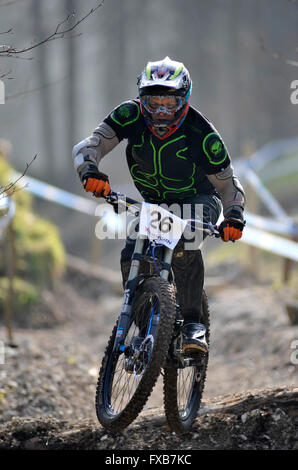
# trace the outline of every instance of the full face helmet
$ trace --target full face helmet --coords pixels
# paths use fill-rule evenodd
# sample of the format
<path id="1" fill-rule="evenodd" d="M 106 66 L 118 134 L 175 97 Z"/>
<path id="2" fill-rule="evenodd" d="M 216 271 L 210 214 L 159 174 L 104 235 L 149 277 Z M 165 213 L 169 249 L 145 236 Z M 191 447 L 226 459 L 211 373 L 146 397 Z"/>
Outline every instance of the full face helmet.
<path id="1" fill-rule="evenodd" d="M 166 138 L 175 132 L 181 125 L 185 118 L 189 108 L 189 103 L 192 87 L 192 82 L 188 71 L 185 67 L 183 63 L 171 60 L 169 57 L 165 57 L 162 61 L 148 62 L 145 69 L 138 78 L 138 86 L 141 111 L 148 127 L 153 134 L 162 139 Z"/>

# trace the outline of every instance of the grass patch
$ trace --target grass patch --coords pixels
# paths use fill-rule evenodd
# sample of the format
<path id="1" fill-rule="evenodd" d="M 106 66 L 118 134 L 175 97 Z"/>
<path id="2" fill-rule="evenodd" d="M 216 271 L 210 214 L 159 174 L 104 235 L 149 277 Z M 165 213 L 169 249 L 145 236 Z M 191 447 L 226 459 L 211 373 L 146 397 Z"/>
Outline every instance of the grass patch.
<path id="1" fill-rule="evenodd" d="M 26 308 L 39 301 L 40 293 L 43 288 L 52 288 L 59 279 L 64 271 L 65 267 L 66 254 L 57 227 L 49 221 L 33 214 L 32 205 L 33 198 L 26 190 L 22 189 L 23 183 L 21 178 L 16 187 L 17 189 L 11 196 L 14 200 L 16 208 L 15 215 L 13 221 L 13 228 L 15 236 L 16 266 L 16 276 L 14 284 L 15 291 L 14 306 L 14 311 L 26 311 Z M 8 260 L 7 251 L 7 240 L 3 240 L 0 261 L 0 302 L 3 306 L 7 284 L 5 278 L 7 271 L 7 264 Z M 0 184 L 4 186 L 13 181 L 13 170 L 3 156 L 0 153 Z"/>
<path id="2" fill-rule="evenodd" d="M 17 277 L 15 277 L 13 283 L 14 292 L 13 305 L 13 309 L 16 314 L 18 314 L 32 306 L 36 304 L 40 299 L 40 294 L 37 288 L 31 283 Z M 4 314 L 4 307 L 6 300 L 8 285 L 8 279 L 4 277 L 0 277 L 0 314 Z"/>

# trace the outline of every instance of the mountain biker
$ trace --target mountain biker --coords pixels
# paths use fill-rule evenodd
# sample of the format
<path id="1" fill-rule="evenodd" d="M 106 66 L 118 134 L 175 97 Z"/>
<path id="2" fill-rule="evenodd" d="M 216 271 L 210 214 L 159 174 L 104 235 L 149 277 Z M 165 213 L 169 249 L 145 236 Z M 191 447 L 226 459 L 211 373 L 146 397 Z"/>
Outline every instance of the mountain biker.
<path id="1" fill-rule="evenodd" d="M 211 122 L 202 114 L 190 105 L 192 82 L 188 71 L 183 64 L 167 57 L 162 60 L 148 63 L 138 79 L 139 98 L 123 102 L 112 111 L 86 139 L 74 146 L 73 151 L 74 165 L 85 190 L 107 196 L 111 190 L 108 176 L 100 171 L 99 167 L 102 158 L 107 154 L 123 139 L 127 139 L 126 156 L 129 169 L 136 187 L 147 202 L 159 204 L 189 204 L 194 211 L 197 204 L 203 205 L 203 221 L 217 222 L 222 208 L 224 219 L 218 228 L 223 241 L 240 240 L 245 223 L 243 217 L 245 198 L 243 189 L 238 179 L 234 174 L 229 154 L 221 137 Z M 199 352 L 207 353 L 206 329 L 200 322 L 204 276 L 204 264 L 200 248 L 187 250 L 182 239 L 173 252 L 172 268 L 174 272 L 179 304 L 184 321 L 183 330 L 183 352 L 187 357 Z M 124 249 L 121 253 L 121 269 L 124 286 L 128 277 L 135 241 L 128 235 Z M 196 212 L 192 212 L 193 218 Z"/>

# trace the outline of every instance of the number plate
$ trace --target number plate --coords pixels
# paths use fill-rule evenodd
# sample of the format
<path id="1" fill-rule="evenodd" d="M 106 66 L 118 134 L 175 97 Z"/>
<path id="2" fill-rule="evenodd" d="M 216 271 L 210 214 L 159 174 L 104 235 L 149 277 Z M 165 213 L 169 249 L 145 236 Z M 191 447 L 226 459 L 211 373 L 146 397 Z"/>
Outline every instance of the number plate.
<path id="1" fill-rule="evenodd" d="M 174 249 L 181 237 L 187 224 L 187 221 L 180 218 L 160 206 L 144 202 L 142 206 L 140 218 L 140 234 L 147 236 L 150 240 L 163 245 L 171 249 Z"/>

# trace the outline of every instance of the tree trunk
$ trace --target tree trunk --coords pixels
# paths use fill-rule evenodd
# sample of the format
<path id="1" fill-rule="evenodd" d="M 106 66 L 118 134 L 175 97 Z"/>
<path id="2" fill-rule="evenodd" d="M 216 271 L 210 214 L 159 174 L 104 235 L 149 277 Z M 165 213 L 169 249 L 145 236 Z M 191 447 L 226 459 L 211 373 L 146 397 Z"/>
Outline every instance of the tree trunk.
<path id="1" fill-rule="evenodd" d="M 40 90 L 39 97 L 39 108 L 42 142 L 42 159 L 45 159 L 46 163 L 47 181 L 53 182 L 55 174 L 55 156 L 53 136 L 52 114 L 50 90 L 46 88 Z M 39 0 L 33 0 L 31 5 L 33 22 L 34 35 L 35 39 L 40 40 L 45 37 L 45 32 L 43 26 L 43 21 L 42 2 Z M 47 62 L 47 46 L 40 46 L 35 50 L 37 59 L 36 62 L 37 71 L 39 82 L 39 86 L 42 87 L 48 83 Z"/>

